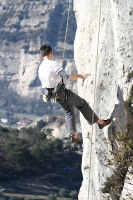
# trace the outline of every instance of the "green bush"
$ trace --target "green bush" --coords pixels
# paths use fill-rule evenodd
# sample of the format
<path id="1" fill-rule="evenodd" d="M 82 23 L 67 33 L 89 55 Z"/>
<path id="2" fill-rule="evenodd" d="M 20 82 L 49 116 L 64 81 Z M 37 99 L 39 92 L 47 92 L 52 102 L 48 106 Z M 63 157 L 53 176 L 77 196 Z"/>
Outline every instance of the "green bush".
<path id="1" fill-rule="evenodd" d="M 65 188 L 61 188 L 59 192 L 59 196 L 62 197 L 66 197 L 66 189 Z"/>
<path id="2" fill-rule="evenodd" d="M 70 196 L 73 200 L 78 198 L 78 194 L 76 190 L 73 191 L 73 189 L 70 193 Z"/>
<path id="3" fill-rule="evenodd" d="M 45 127 L 46 123 L 42 120 L 41 120 L 37 122 L 37 128 L 40 132 L 42 128 Z"/>
<path id="4" fill-rule="evenodd" d="M 56 194 L 51 194 L 53 193 L 49 194 L 47 200 L 57 200 L 57 198 Z"/>
<path id="5" fill-rule="evenodd" d="M 133 163 L 132 165 L 133 155 L 133 126 L 129 132 L 128 127 L 127 125 L 127 132 L 125 133 L 119 133 L 115 139 L 116 139 L 119 144 L 121 144 L 121 146 L 117 149 L 113 151 L 110 152 L 113 158 L 108 160 L 108 165 L 112 165 L 116 167 L 112 176 L 107 178 L 106 182 L 104 183 L 104 187 L 102 190 L 103 193 L 110 193 L 111 197 L 117 199 L 118 199 L 122 192 L 125 180 L 127 173 L 131 173 L 131 171 L 129 171 L 129 168 L 133 169 Z M 128 181 L 130 184 L 130 179 Z"/>

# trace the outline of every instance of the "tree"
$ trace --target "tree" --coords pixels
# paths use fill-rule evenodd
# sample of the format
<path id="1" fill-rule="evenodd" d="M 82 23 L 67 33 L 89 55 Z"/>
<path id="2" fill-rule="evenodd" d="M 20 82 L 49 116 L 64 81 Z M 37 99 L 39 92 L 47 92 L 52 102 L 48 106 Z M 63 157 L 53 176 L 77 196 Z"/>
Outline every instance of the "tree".
<path id="1" fill-rule="evenodd" d="M 15 138 L 14 136 L 14 141 L 10 141 L 6 143 L 3 145 L 3 149 L 5 156 L 6 161 L 9 163 L 10 163 L 10 167 L 11 167 L 17 172 L 22 171 L 26 168 L 30 166 L 28 166 L 30 162 L 30 154 L 28 148 L 29 146 L 27 141 L 23 139 Z"/>
<path id="2" fill-rule="evenodd" d="M 54 140 L 53 143 L 53 147 L 55 150 L 56 151 L 61 151 L 63 148 L 63 144 L 62 140 L 61 140 L 58 138 Z"/>
<path id="3" fill-rule="evenodd" d="M 0 126 L 0 132 L 7 133 L 9 133 L 9 129 L 8 129 L 5 127 Z"/>
<path id="4" fill-rule="evenodd" d="M 57 196 L 54 194 L 49 194 L 47 200 L 57 200 Z"/>
<path id="5" fill-rule="evenodd" d="M 46 123 L 42 120 L 41 120 L 37 122 L 37 128 L 40 132 L 42 128 L 45 127 Z"/>
<path id="6" fill-rule="evenodd" d="M 40 146 L 40 142 L 41 144 L 44 140 L 45 142 L 46 136 L 46 134 L 44 132 L 38 131 L 37 130 L 32 128 L 33 127 L 28 127 L 30 128 L 26 129 L 26 131 L 28 134 L 30 141 L 31 145 L 34 146 L 35 144 L 39 144 Z"/>
<path id="7" fill-rule="evenodd" d="M 66 189 L 65 188 L 61 188 L 59 192 L 59 196 L 61 197 L 65 197 L 66 195 Z"/>
<path id="8" fill-rule="evenodd" d="M 70 196 L 73 200 L 78 198 L 78 194 L 76 190 L 73 191 L 73 189 L 70 193 Z"/>

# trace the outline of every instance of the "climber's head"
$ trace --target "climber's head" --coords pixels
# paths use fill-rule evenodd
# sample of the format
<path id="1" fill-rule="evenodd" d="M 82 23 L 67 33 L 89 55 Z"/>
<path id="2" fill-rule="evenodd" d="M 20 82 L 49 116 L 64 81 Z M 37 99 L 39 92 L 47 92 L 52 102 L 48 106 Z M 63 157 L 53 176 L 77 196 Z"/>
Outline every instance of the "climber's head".
<path id="1" fill-rule="evenodd" d="M 44 45 L 40 47 L 40 56 L 44 59 L 46 57 L 50 59 L 51 60 L 53 55 L 52 54 L 52 50 L 51 46 L 50 46 L 46 44 L 44 44 Z"/>

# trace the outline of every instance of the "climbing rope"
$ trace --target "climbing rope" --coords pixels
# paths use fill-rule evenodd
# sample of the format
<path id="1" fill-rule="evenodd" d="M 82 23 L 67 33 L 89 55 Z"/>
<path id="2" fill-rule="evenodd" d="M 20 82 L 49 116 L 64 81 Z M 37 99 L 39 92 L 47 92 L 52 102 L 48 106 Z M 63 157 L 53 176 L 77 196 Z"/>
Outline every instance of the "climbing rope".
<path id="1" fill-rule="evenodd" d="M 71 1 L 72 0 L 69 0 L 69 3 L 67 15 L 67 21 L 65 33 L 64 45 L 63 49 L 62 62 L 62 67 L 63 67 L 65 56 L 66 46 L 66 42 L 68 30 L 69 19 L 70 13 L 71 3 L 70 5 Z"/>
<path id="2" fill-rule="evenodd" d="M 90 178 L 91 172 L 91 168 L 92 152 L 92 141 L 93 131 L 94 115 L 95 102 L 96 94 L 96 84 L 97 86 L 96 82 L 97 74 L 98 56 L 99 45 L 100 31 L 100 26 L 101 16 L 101 12 L 102 0 L 100 0 L 99 11 L 99 16 L 98 27 L 97 42 L 97 47 L 96 58 L 95 69 L 96 69 L 95 73 L 95 77 L 94 82 L 95 80 L 94 85 L 94 90 L 93 103 L 94 101 L 93 105 L 93 109 L 92 122 L 92 136 L 90 138 L 90 158 L 89 162 L 90 166 L 89 169 L 88 184 L 88 200 L 89 200 L 90 192 L 90 188 L 91 184 L 89 183 L 91 183 Z"/>

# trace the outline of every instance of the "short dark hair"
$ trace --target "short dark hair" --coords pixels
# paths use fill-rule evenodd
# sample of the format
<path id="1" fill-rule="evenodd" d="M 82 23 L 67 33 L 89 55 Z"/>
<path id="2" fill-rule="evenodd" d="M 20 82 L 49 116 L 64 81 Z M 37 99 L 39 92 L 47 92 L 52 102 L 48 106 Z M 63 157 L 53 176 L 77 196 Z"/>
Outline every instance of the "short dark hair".
<path id="1" fill-rule="evenodd" d="M 51 46 L 50 46 L 46 44 L 44 44 L 44 45 L 40 47 L 40 54 L 42 57 L 47 56 L 51 51 L 52 53 L 52 49 Z"/>

